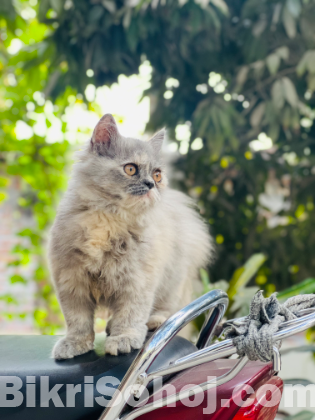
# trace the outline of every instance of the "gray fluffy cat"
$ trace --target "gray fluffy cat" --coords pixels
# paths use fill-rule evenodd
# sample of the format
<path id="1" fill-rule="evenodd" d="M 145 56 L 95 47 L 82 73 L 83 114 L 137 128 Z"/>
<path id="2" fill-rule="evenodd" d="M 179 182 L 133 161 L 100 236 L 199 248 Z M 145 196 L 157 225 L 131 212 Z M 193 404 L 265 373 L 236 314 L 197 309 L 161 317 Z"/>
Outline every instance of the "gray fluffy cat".
<path id="1" fill-rule="evenodd" d="M 160 326 L 169 316 L 192 300 L 192 283 L 198 276 L 198 269 L 207 263 L 212 251 L 211 240 L 206 227 L 192 207 L 190 200 L 181 193 L 168 188 L 165 170 L 160 152 L 164 136 L 164 129 L 147 142 L 120 136 L 113 116 L 106 113 L 95 127 L 91 141 L 80 155 L 80 160 L 74 167 L 69 187 L 61 203 L 52 229 L 49 252 L 51 271 L 58 296 L 67 323 L 67 335 L 54 346 L 53 355 L 56 359 L 67 359 L 87 352 L 93 348 L 94 334 L 93 326 L 95 309 L 99 305 L 106 306 L 112 314 L 107 330 L 110 335 L 105 342 L 105 351 L 116 356 L 118 352 L 127 353 L 142 346 L 148 329 L 154 329 Z"/>

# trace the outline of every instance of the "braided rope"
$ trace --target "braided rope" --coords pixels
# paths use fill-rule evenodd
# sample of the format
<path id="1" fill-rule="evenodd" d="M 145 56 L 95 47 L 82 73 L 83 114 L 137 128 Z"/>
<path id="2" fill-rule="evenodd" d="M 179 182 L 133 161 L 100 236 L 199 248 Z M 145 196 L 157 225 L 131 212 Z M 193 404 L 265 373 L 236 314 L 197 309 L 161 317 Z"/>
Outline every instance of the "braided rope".
<path id="1" fill-rule="evenodd" d="M 299 295 L 288 299 L 284 304 L 280 304 L 276 297 L 276 292 L 267 298 L 264 298 L 262 291 L 258 291 L 254 296 L 251 302 L 249 314 L 241 325 L 235 325 L 232 323 L 226 328 L 224 332 L 227 338 L 233 339 L 233 343 L 237 349 L 237 353 L 241 356 L 246 355 L 251 361 L 259 360 L 263 362 L 268 362 L 272 360 L 273 356 L 273 334 L 278 331 L 280 323 L 297 318 L 296 313 L 301 310 L 310 308 L 315 306 L 315 294 L 306 295 Z M 281 341 L 278 345 L 280 348 Z"/>

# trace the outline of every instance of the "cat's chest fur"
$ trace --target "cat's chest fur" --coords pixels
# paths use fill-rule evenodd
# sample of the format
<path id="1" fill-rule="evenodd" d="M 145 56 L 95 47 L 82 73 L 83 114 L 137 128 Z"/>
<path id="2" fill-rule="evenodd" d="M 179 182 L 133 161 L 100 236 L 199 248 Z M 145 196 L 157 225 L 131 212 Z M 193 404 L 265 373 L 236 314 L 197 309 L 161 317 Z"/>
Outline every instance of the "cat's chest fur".
<path id="1" fill-rule="evenodd" d="M 139 253 L 139 247 L 141 247 L 143 233 L 143 229 L 129 223 L 116 215 L 108 214 L 101 211 L 91 211 L 79 217 L 78 222 L 83 231 L 84 239 L 81 249 L 83 253 L 87 256 L 86 265 L 90 273 L 97 274 L 104 278 L 115 271 L 118 277 L 121 271 L 124 271 L 126 266 L 131 258 L 136 258 Z"/>
<path id="2" fill-rule="evenodd" d="M 85 256 L 84 266 L 88 274 L 90 292 L 98 303 L 106 303 L 107 299 L 121 289 L 126 281 L 130 281 L 133 276 L 135 267 L 141 267 L 141 263 L 147 252 L 146 242 L 142 240 L 144 231 L 137 226 L 129 223 L 118 216 L 98 211 L 92 211 L 80 216 L 78 221 L 83 233 L 84 239 L 80 247 Z"/>

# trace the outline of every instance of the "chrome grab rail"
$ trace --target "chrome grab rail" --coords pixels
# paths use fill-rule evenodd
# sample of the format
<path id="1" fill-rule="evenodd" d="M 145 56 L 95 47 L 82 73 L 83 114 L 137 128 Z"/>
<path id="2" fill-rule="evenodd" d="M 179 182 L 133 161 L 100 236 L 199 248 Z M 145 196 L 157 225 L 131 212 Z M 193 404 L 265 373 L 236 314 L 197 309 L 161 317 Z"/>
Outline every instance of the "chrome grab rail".
<path id="1" fill-rule="evenodd" d="M 240 359 L 232 369 L 224 374 L 217 378 L 212 379 L 199 385 L 194 386 L 184 391 L 165 397 L 160 400 L 147 404 L 142 407 L 136 408 L 132 411 L 122 416 L 120 420 L 132 420 L 144 414 L 152 411 L 158 408 L 170 405 L 176 402 L 180 399 L 182 400 L 189 397 L 193 391 L 195 396 L 204 392 L 221 385 L 233 379 L 244 367 L 247 364 L 248 360 L 247 356 L 245 356 Z"/>
<path id="2" fill-rule="evenodd" d="M 164 323 L 152 336 L 139 352 L 136 358 L 127 372 L 116 392 L 113 395 L 110 406 L 105 409 L 99 420 L 111 420 L 118 419 L 122 411 L 132 397 L 132 393 L 126 402 L 120 398 L 122 392 L 125 395 L 129 387 L 136 384 L 141 384 L 145 382 L 146 373 L 153 361 L 170 340 L 183 328 L 190 322 L 206 311 L 217 308 L 221 308 L 219 315 L 214 321 L 212 325 L 212 331 L 218 323 L 219 323 L 226 310 L 228 303 L 228 297 L 226 293 L 220 290 L 213 290 L 195 300 L 179 311 L 168 319 Z M 208 316 L 203 328 L 209 324 L 209 318 Z M 210 331 L 210 336 L 213 334 Z M 140 396 L 135 393 L 134 395 Z"/>
<path id="3" fill-rule="evenodd" d="M 236 349 L 231 339 L 216 343 L 179 359 L 169 366 L 154 372 L 147 373 L 148 369 L 156 357 L 168 342 L 189 322 L 207 310 L 211 310 L 202 328 L 208 327 L 212 316 L 212 324 L 209 332 L 203 335 L 203 344 L 211 339 L 215 327 L 222 317 L 227 306 L 228 300 L 226 294 L 219 290 L 214 290 L 199 298 L 168 319 L 154 334 L 141 350 L 126 374 L 118 389 L 112 398 L 110 406 L 105 409 L 99 420 L 132 420 L 141 415 L 177 401 L 181 398 L 186 398 L 183 392 L 169 396 L 160 400 L 135 409 L 120 417 L 122 412 L 128 403 L 128 400 L 119 402 L 118 398 L 121 392 L 125 394 L 128 387 L 136 385 L 129 398 L 141 396 L 140 385 L 144 389 L 154 378 L 172 374 L 205 363 L 230 356 L 236 353 Z M 315 325 L 315 310 L 301 310 L 297 315 L 303 315 L 296 319 L 282 323 L 273 337 L 274 343 L 301 332 Z M 244 355 L 232 369 L 214 380 L 201 384 L 196 390 L 192 387 L 186 391 L 188 397 L 193 390 L 197 394 L 223 384 L 234 378 L 243 368 L 249 360 Z M 274 347 L 274 372 L 280 371 L 280 357 L 277 347 Z M 221 307 L 216 316 L 212 315 L 217 307 Z M 244 322 L 244 318 L 234 320 L 240 323 Z"/>

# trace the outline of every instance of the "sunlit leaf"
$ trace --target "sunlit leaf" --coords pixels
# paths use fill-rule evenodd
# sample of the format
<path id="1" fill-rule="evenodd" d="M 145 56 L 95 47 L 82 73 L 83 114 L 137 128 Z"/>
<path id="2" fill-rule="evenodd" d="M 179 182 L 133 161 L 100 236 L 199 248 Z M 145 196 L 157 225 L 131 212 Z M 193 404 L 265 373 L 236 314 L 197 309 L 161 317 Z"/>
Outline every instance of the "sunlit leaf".
<path id="1" fill-rule="evenodd" d="M 289 38 L 294 38 L 296 35 L 296 22 L 293 16 L 287 6 L 285 6 L 283 12 L 283 16 L 282 18 L 284 27 Z"/>
<path id="2" fill-rule="evenodd" d="M 268 55 L 266 59 L 267 66 L 269 70 L 270 74 L 274 74 L 277 72 L 280 65 L 280 58 L 278 54 L 274 53 L 269 55 Z"/>
<path id="3" fill-rule="evenodd" d="M 20 275 L 16 274 L 10 277 L 10 281 L 12 284 L 19 283 L 26 284 L 27 282 L 24 277 L 23 277 Z"/>
<path id="4" fill-rule="evenodd" d="M 298 101 L 299 99 L 294 85 L 291 80 L 287 77 L 285 77 L 282 79 L 283 87 L 283 91 L 284 91 L 287 102 L 293 107 L 295 107 L 298 105 Z"/>
<path id="5" fill-rule="evenodd" d="M 254 254 L 240 269 L 236 270 L 232 279 L 229 286 L 228 292 L 227 292 L 230 298 L 233 298 L 239 289 L 247 285 L 251 278 L 256 274 L 258 270 L 261 266 L 266 260 L 266 256 L 263 254 Z"/>
<path id="6" fill-rule="evenodd" d="M 278 293 L 278 299 L 282 301 L 283 301 L 291 297 L 301 294 L 310 294 L 315 293 L 315 278 L 308 278 L 300 283 Z"/>

